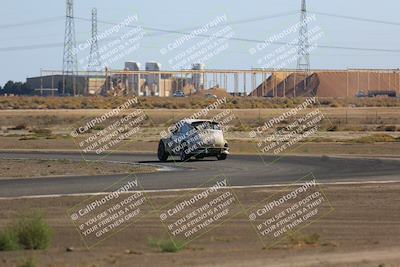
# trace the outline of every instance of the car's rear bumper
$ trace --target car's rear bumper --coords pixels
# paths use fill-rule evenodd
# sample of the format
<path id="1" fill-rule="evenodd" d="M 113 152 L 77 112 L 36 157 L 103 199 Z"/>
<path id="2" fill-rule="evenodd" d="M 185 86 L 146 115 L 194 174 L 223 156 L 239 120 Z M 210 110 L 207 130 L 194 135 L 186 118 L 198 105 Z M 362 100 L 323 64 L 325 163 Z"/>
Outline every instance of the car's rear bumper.
<path id="1" fill-rule="evenodd" d="M 192 155 L 207 156 L 216 156 L 222 154 L 229 154 L 229 148 L 225 147 L 219 148 L 209 147 L 205 147 L 207 148 L 200 148 L 196 150 L 191 153 Z"/>

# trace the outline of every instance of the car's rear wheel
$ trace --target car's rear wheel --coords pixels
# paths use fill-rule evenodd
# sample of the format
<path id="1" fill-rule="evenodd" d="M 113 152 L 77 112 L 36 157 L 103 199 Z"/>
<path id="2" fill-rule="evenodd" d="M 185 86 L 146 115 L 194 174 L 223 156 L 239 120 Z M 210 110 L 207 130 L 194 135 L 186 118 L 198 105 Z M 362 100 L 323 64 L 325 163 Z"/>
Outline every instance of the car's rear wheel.
<path id="1" fill-rule="evenodd" d="M 165 149 L 164 141 L 160 140 L 158 148 L 158 152 L 157 155 L 159 160 L 163 162 L 167 161 L 167 160 L 169 156 L 169 155 Z"/>
<path id="2" fill-rule="evenodd" d="M 220 160 L 226 160 L 227 156 L 227 154 L 223 154 L 225 153 L 217 155 L 217 159 Z"/>
<path id="3" fill-rule="evenodd" d="M 190 155 L 186 153 L 187 147 L 186 143 L 184 143 L 180 146 L 182 147 L 180 154 L 180 160 L 183 162 L 187 161 L 190 157 Z"/>

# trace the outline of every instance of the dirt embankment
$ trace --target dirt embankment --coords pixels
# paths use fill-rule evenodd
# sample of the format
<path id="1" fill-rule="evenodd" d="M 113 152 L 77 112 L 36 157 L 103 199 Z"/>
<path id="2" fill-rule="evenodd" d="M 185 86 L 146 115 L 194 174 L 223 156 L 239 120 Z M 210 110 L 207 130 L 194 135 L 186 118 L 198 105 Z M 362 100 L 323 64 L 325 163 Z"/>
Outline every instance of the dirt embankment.
<path id="1" fill-rule="evenodd" d="M 27 159 L 0 159 L 0 179 L 5 178 L 37 177 L 56 176 L 67 176 L 90 175 L 97 175 L 131 173 L 139 173 L 155 171 L 155 168 L 149 166 L 145 166 L 117 163 L 105 162 L 83 161 L 55 160 Z"/>
<path id="2" fill-rule="evenodd" d="M 270 249 L 264 249 L 255 232 L 245 215 L 237 215 L 190 243 L 186 249 L 175 253 L 163 253 L 150 247 L 148 238 L 168 238 L 157 211 L 145 218 L 136 222 L 90 250 L 85 249 L 79 234 L 66 214 L 66 210 L 87 198 L 83 197 L 66 197 L 51 199 L 38 199 L 0 200 L 0 227 L 4 226 L 15 217 L 16 212 L 38 208 L 45 212 L 47 220 L 54 229 L 54 243 L 48 251 L 34 251 L 0 252 L 0 265 L 5 267 L 17 265 L 24 257 L 35 256 L 39 266 L 75 267 L 100 266 L 228 266 L 236 267 L 243 266 L 259 267 L 264 266 L 298 266 L 327 267 L 333 266 L 348 267 L 359 266 L 364 267 L 377 266 L 400 266 L 400 243 L 399 238 L 400 204 L 399 197 L 400 183 L 373 185 L 346 185 L 324 186 L 324 191 L 335 211 L 300 230 L 300 234 L 304 236 L 319 235 L 313 242 L 305 243 L 303 239 L 288 239 Z M 245 208 L 258 203 L 281 188 L 254 188 L 234 190 Z M 189 193 L 165 192 L 149 194 L 156 207 L 160 204 L 170 202 Z M 67 252 L 66 247 L 73 247 L 73 252 Z"/>

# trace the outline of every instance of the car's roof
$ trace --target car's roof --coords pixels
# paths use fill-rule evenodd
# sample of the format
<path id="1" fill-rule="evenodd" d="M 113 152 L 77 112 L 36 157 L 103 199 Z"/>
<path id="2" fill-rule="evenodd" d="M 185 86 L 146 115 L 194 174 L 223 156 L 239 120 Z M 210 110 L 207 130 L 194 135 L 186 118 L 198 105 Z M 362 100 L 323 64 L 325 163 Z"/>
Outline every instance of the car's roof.
<path id="1" fill-rule="evenodd" d="M 182 120 L 182 122 L 187 122 L 185 123 L 191 124 L 197 122 L 214 122 L 216 121 L 205 119 L 186 119 Z"/>

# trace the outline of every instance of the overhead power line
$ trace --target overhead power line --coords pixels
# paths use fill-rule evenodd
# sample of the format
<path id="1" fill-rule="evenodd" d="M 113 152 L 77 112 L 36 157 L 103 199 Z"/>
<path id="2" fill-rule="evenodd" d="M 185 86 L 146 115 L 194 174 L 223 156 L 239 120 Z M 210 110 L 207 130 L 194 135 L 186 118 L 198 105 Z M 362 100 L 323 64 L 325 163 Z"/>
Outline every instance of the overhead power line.
<path id="1" fill-rule="evenodd" d="M 318 45 L 319 48 L 330 49 L 348 50 L 359 51 L 379 52 L 383 52 L 400 53 L 400 49 L 382 49 L 376 48 L 356 47 L 342 46 L 322 45 Z M 191 33 L 178 30 L 174 30 L 164 29 L 152 27 L 143 27 L 141 28 L 152 31 L 172 33 L 182 35 L 187 35 Z M 250 38 L 231 37 L 230 40 L 246 42 L 253 43 L 263 43 L 265 40 L 249 39 Z M 276 41 L 270 43 L 277 45 L 285 45 L 298 46 L 298 43 L 292 44 L 294 43 Z M 225 38 L 223 37 L 216 37 L 212 35 L 206 34 L 199 34 L 194 37 L 206 37 Z M 109 22 L 99 20 L 100 24 L 101 23 L 112 25 L 118 25 L 118 23 Z M 127 25 L 126 27 L 136 28 L 140 25 Z M 76 19 L 81 19 L 80 17 Z"/>
<path id="2" fill-rule="evenodd" d="M 241 24 L 259 21 L 271 19 L 276 18 L 284 17 L 292 15 L 297 15 L 298 13 L 298 11 L 289 11 L 291 12 L 287 12 L 281 13 L 273 14 L 261 16 L 256 17 L 252 18 L 245 19 L 233 21 L 223 24 L 225 25 L 230 25 Z M 192 28 L 195 29 L 196 27 Z"/>
<path id="3" fill-rule="evenodd" d="M 52 17 L 44 19 L 35 20 L 22 22 L 20 23 L 8 24 L 4 24 L 0 25 L 0 29 L 15 28 L 15 27 L 28 26 L 40 24 L 42 24 L 55 21 L 62 20 L 65 18 L 61 16 L 57 17 Z"/>
<path id="4" fill-rule="evenodd" d="M 288 12 L 280 13 L 261 16 L 229 22 L 229 25 L 249 23 L 264 20 L 275 18 L 288 16 L 297 14 L 299 11 L 290 11 Z M 48 44 L 26 45 L 20 46 L 16 46 L 4 47 L 0 48 L 0 52 L 11 51 L 32 50 L 46 48 L 59 47 L 63 45 L 63 43 L 50 43 Z M 194 30 L 202 26 L 195 26 L 190 28 L 186 28 L 178 31 L 161 29 L 146 27 L 147 30 L 155 31 L 158 33 L 151 34 L 147 34 L 146 37 L 153 36 L 157 36 L 165 34 L 184 34 L 184 32 Z M 55 20 L 63 20 L 65 17 L 55 17 L 41 20 L 26 22 L 18 24 L 18 26 L 31 25 L 29 24 L 49 22 Z M 100 20 L 97 21 L 101 23 L 115 26 L 119 23 Z M 92 19 L 77 17 L 75 19 L 83 21 L 92 22 Z M 6 25 L 0 25 L 0 28 L 8 26 L 17 26 L 17 24 L 10 24 Z M 226 25 L 225 23 L 221 25 Z M 136 25 L 132 27 L 137 27 Z M 106 39 L 111 39 L 110 37 Z"/>
<path id="5" fill-rule="evenodd" d="M 0 52 L 13 51 L 29 50 L 33 50 L 45 48 L 59 47 L 63 47 L 64 43 L 63 42 L 60 42 L 56 43 L 52 43 L 42 44 L 30 45 L 18 46 L 6 47 L 0 48 Z"/>
<path id="6" fill-rule="evenodd" d="M 318 45 L 319 48 L 328 49 L 342 50 L 357 51 L 374 52 L 393 53 L 400 53 L 400 49 L 387 49 L 364 47 L 338 46 L 332 45 Z M 6 47 L 0 48 L 0 52 L 26 50 L 46 48 L 54 47 L 58 47 L 63 45 L 63 43 L 50 43 L 48 44 L 26 45 L 22 46 L 18 46 Z M 327 16 L 334 16 L 342 18 L 372 22 L 389 24 L 396 25 L 400 25 L 399 23 L 395 22 L 384 21 L 362 18 L 352 17 L 319 12 L 308 12 L 311 13 Z M 286 16 L 298 13 L 293 11 L 285 13 L 271 15 L 247 19 L 230 22 L 226 24 L 237 24 L 250 22 L 283 16 Z M 174 34 L 185 35 L 190 34 L 187 30 L 192 30 L 199 27 L 192 27 L 191 29 L 181 30 L 173 30 L 165 29 L 154 27 L 147 27 L 142 26 L 142 28 L 150 31 L 154 31 L 163 34 L 167 33 L 170 34 Z M 265 40 L 261 40 L 246 38 L 237 37 L 233 37 L 229 40 L 253 43 L 263 43 Z M 280 45 L 287 45 L 298 46 L 298 44 L 283 42 L 276 41 L 271 44 Z M 100 20 L 98 20 L 99 23 L 111 25 L 118 25 L 118 23 Z M 93 20 L 85 18 L 75 17 L 78 20 L 91 22 Z M 212 35 L 200 34 L 196 37 L 212 37 Z M 136 28 L 140 25 L 127 25 L 126 27 Z M 152 36 L 156 36 L 156 34 L 148 34 L 144 37 Z"/>
<path id="7" fill-rule="evenodd" d="M 322 45 L 318 45 L 318 48 L 327 49 L 342 50 L 357 51 L 372 52 L 395 53 L 400 53 L 400 49 L 381 49 L 377 48 L 359 47 L 342 46 Z M 6 47 L 0 48 L 0 52 L 12 51 L 31 50 L 46 48 L 62 47 L 64 43 L 50 43 L 46 44 L 28 45 L 22 46 Z M 241 38 L 235 37 L 237 38 L 229 38 L 232 40 L 253 43 L 262 43 L 262 40 L 251 39 L 245 38 Z M 274 42 L 270 44 L 279 45 L 283 45 L 298 46 L 298 43 L 278 42 Z M 108 38 L 106 39 L 110 40 L 113 38 Z"/>
<path id="8" fill-rule="evenodd" d="M 336 18 L 340 18 L 352 20 L 367 22 L 374 23 L 390 25 L 400 26 L 400 22 L 396 22 L 380 20 L 368 18 L 356 17 L 351 16 L 334 14 L 322 12 L 319 12 L 309 11 L 309 13 L 318 15 L 332 17 Z"/>
<path id="9" fill-rule="evenodd" d="M 289 16 L 298 14 L 298 11 L 290 11 L 288 12 L 265 15 L 252 18 L 245 19 L 233 21 L 231 21 L 227 23 L 221 23 L 221 24 L 216 26 L 216 27 L 220 26 L 231 25 L 242 24 L 265 20 L 276 18 Z M 157 36 L 165 34 L 179 34 L 183 32 L 191 31 L 202 27 L 203 26 L 199 25 L 188 28 L 178 30 L 174 30 L 160 29 L 141 25 L 143 29 L 159 32 L 158 34 L 147 34 L 147 36 Z M 111 25 L 115 26 L 119 23 L 101 20 L 98 20 L 101 24 Z M 77 17 L 75 17 L 75 19 L 83 21 L 90 22 L 91 20 L 87 18 Z M 138 27 L 130 25 L 132 26 L 127 25 L 126 27 Z"/>

